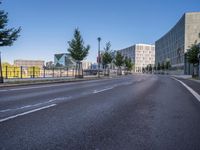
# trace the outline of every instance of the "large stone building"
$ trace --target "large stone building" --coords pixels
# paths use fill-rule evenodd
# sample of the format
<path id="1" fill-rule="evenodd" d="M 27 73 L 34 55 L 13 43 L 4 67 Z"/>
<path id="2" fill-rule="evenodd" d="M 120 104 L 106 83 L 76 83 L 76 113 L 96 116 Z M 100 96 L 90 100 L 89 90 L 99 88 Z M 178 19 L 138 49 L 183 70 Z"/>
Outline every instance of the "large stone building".
<path id="1" fill-rule="evenodd" d="M 191 73 L 191 65 L 188 64 L 185 56 L 188 50 L 192 44 L 200 42 L 200 12 L 192 12 L 188 13 L 185 13 L 178 22 L 171 30 L 158 40 L 156 41 L 155 46 L 156 60 L 156 64 L 168 61 L 170 61 L 172 68 L 176 69 L 181 70 L 182 73 L 189 74 Z"/>
<path id="2" fill-rule="evenodd" d="M 143 71 L 141 70 L 146 67 L 146 66 L 151 64 L 153 67 L 155 63 L 155 47 L 154 45 L 144 44 L 134 44 L 136 45 L 130 46 L 130 47 L 119 50 L 118 50 L 123 56 L 131 59 L 134 64 L 134 71 L 139 73 Z"/>
<path id="3" fill-rule="evenodd" d="M 14 60 L 14 65 L 19 67 L 23 66 L 21 67 L 34 67 L 32 66 L 42 68 L 44 67 L 44 61 L 42 60 L 23 60 L 19 59 L 21 60 Z"/>

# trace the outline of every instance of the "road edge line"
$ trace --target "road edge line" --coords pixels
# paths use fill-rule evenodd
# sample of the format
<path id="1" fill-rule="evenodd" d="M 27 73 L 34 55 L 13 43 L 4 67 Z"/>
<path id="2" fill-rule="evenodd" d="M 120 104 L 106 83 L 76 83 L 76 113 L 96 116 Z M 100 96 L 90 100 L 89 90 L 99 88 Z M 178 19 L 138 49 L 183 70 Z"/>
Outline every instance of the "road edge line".
<path id="1" fill-rule="evenodd" d="M 170 77 L 173 79 L 177 81 L 183 85 L 196 99 L 200 102 L 200 95 L 190 87 L 183 82 L 173 77 Z"/>

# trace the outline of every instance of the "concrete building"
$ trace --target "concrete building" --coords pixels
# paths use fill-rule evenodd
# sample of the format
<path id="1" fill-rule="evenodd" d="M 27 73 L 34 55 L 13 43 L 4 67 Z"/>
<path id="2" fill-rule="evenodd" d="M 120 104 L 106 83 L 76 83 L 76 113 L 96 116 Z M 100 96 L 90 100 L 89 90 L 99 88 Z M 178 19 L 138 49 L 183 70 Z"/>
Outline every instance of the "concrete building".
<path id="1" fill-rule="evenodd" d="M 76 63 L 75 60 L 73 60 L 69 54 L 65 53 L 60 53 L 62 54 L 55 54 L 54 57 L 54 63 L 55 67 L 66 67 L 70 68 L 74 67 Z"/>
<path id="2" fill-rule="evenodd" d="M 155 63 L 155 47 L 154 45 L 144 44 L 136 44 L 132 46 L 130 46 L 130 47 L 119 50 L 118 50 L 123 56 L 131 59 L 134 64 L 134 71 L 139 73 L 142 72 L 142 68 L 144 68 L 148 65 L 151 64 L 153 67 Z"/>
<path id="3" fill-rule="evenodd" d="M 190 47 L 190 46 L 196 42 L 199 43 L 200 41 L 200 12 L 188 12 L 190 13 L 185 13 L 174 27 L 162 37 L 158 40 L 155 43 L 156 63 L 156 64 L 164 62 L 167 60 L 170 61 L 171 65 L 172 65 L 172 69 L 176 69 L 181 70 L 181 74 L 191 74 L 191 65 L 187 63 L 186 56 L 187 51 Z"/>
<path id="4" fill-rule="evenodd" d="M 20 67 L 20 66 L 27 67 L 34 67 L 32 66 L 42 68 L 44 67 L 44 62 L 46 61 L 40 60 L 14 60 L 14 65 Z"/>
<path id="5" fill-rule="evenodd" d="M 53 61 L 50 61 L 46 62 L 46 67 L 49 68 L 53 68 L 54 66 L 54 65 Z"/>
<path id="6" fill-rule="evenodd" d="M 82 61 L 82 69 L 91 69 L 92 65 L 92 62 L 86 61 Z"/>

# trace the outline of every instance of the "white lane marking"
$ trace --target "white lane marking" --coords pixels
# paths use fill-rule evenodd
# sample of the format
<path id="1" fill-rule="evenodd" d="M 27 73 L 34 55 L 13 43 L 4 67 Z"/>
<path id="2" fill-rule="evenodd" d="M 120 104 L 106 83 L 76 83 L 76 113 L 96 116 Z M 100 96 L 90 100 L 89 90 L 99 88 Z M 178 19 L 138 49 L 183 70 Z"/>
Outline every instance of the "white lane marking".
<path id="1" fill-rule="evenodd" d="M 0 113 L 2 113 L 6 112 L 19 110 L 27 108 L 34 107 L 46 104 L 51 103 L 56 101 L 67 100 L 71 99 L 73 97 L 69 96 L 67 97 L 60 97 L 52 99 L 42 103 L 33 104 L 31 105 L 27 105 L 20 107 L 16 108 L 12 108 L 3 110 L 0 110 Z"/>
<path id="2" fill-rule="evenodd" d="M 190 87 L 183 82 L 173 77 L 171 78 L 181 83 L 184 87 L 190 91 L 191 94 L 192 92 L 192 94 L 200 103 L 200 95 Z"/>
<path id="3" fill-rule="evenodd" d="M 3 122 L 4 122 L 8 120 L 13 119 L 17 117 L 29 114 L 35 112 L 45 109 L 56 106 L 56 104 L 53 104 L 39 108 L 35 109 L 25 112 L 15 115 L 2 119 L 0 119 L 0 123 Z"/>
<path id="4" fill-rule="evenodd" d="M 56 85 L 52 85 L 40 86 L 27 87 L 21 88 L 16 88 L 4 90 L 0 90 L 0 92 L 13 91 L 25 90 L 34 89 L 43 88 L 50 87 L 54 87 L 66 85 L 71 85 L 66 83 L 64 84 L 57 85 L 56 83 Z"/>
<path id="5" fill-rule="evenodd" d="M 115 87 L 108 87 L 110 88 L 106 88 L 101 90 L 94 90 L 93 92 L 94 94 L 102 92 L 113 89 Z"/>

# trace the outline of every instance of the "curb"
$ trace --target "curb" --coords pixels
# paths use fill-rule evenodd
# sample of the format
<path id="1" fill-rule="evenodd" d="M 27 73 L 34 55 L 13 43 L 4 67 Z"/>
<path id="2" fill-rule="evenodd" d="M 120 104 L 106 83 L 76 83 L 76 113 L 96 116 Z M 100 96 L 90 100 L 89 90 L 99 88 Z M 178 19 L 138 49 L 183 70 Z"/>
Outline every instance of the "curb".
<path id="1" fill-rule="evenodd" d="M 33 85 L 37 85 L 48 84 L 61 83 L 80 82 L 91 80 L 98 80 L 103 78 L 99 78 L 95 77 L 95 78 L 80 79 L 63 80 L 61 80 L 55 81 L 56 80 L 48 81 L 37 81 L 39 82 L 35 81 L 37 82 L 32 81 L 34 82 L 24 83 L 26 82 L 22 83 L 3 83 L 3 85 L 0 85 L 0 88 L 9 87 L 24 86 Z"/>

